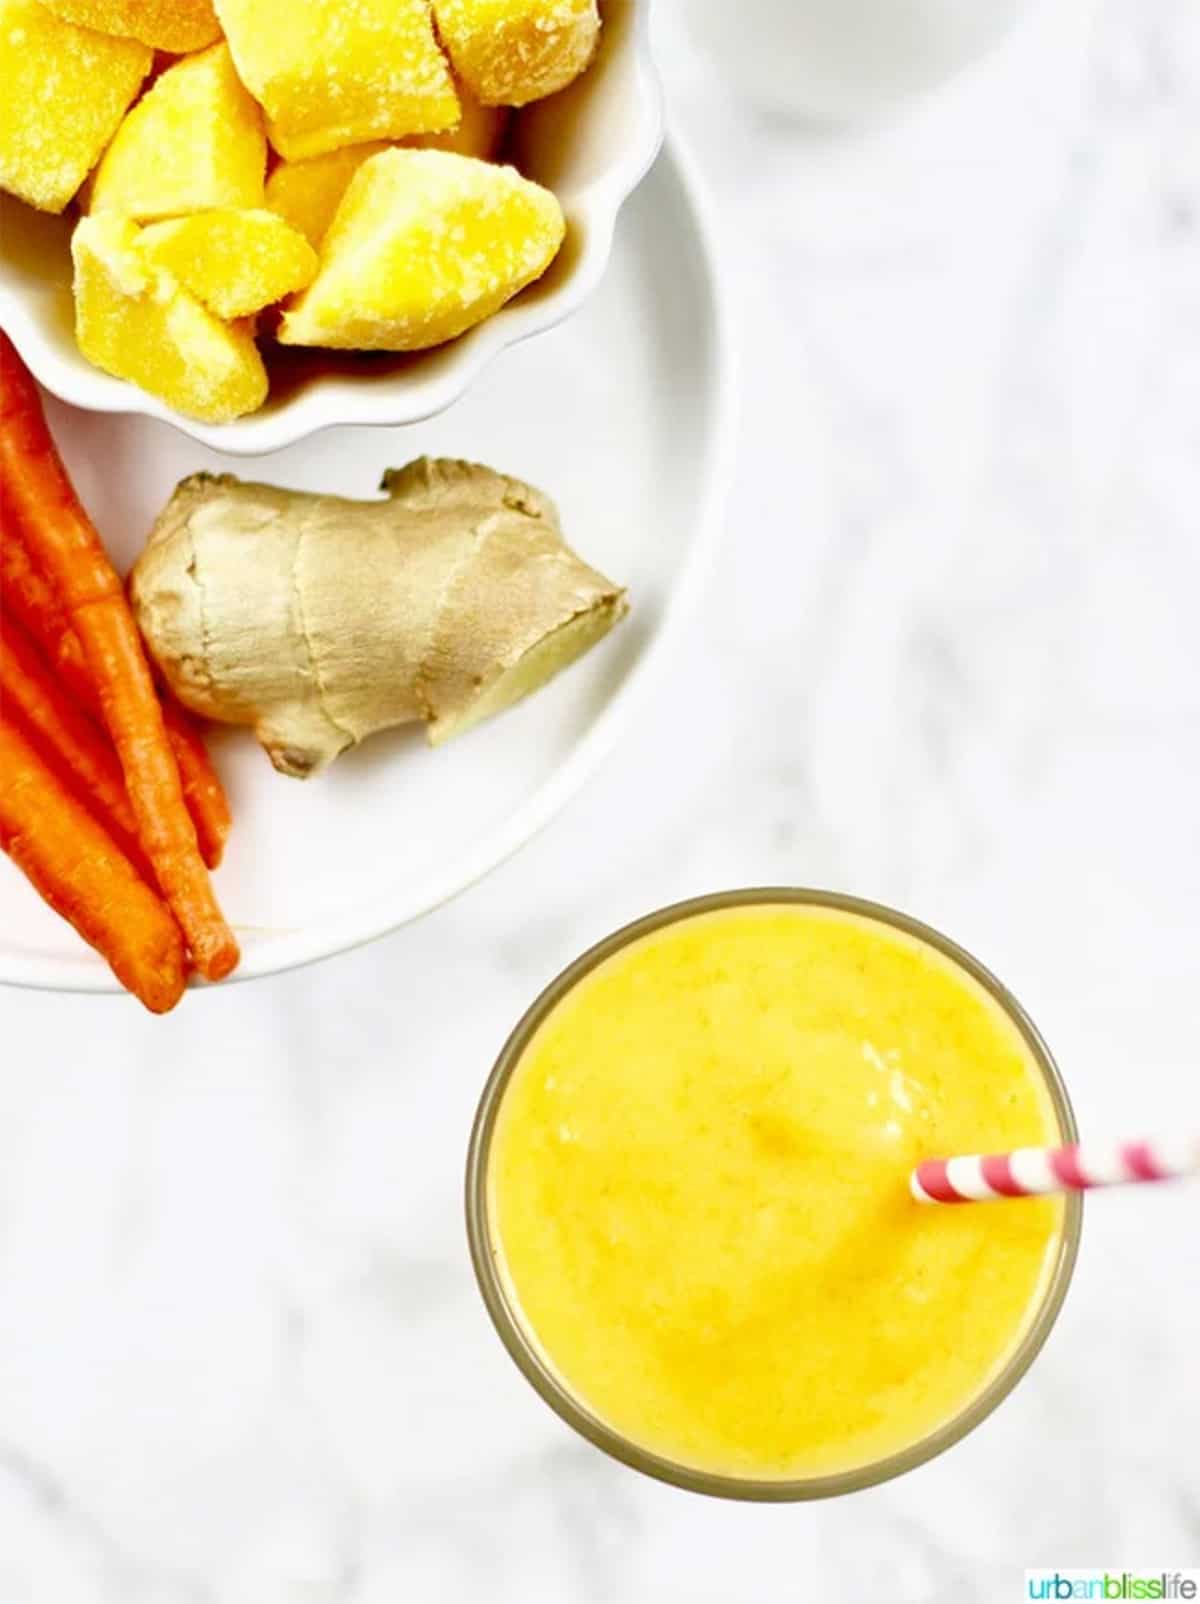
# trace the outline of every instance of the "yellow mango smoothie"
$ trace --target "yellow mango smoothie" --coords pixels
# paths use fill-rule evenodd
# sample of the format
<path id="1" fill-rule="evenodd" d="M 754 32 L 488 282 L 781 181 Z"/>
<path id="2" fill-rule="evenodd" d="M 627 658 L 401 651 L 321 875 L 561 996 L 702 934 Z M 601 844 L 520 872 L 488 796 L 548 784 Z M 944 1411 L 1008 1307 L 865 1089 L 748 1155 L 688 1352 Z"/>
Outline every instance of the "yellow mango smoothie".
<path id="1" fill-rule="evenodd" d="M 602 1445 L 654 1473 L 724 1492 L 733 1484 L 830 1484 L 872 1469 L 892 1475 L 912 1449 L 940 1447 L 970 1426 L 973 1406 L 1014 1381 L 1044 1336 L 1070 1277 L 1079 1203 L 1056 1198 L 951 1207 L 920 1206 L 909 1193 L 910 1171 L 924 1158 L 1055 1143 L 1072 1135 L 1070 1111 L 1044 1047 L 1012 1001 L 972 960 L 923 928 L 867 904 L 765 892 L 768 900 L 710 899 L 644 925 L 577 965 L 519 1029 L 486 1095 L 473 1155 L 476 1262 L 492 1312 L 522 1366 L 553 1404 Z"/>

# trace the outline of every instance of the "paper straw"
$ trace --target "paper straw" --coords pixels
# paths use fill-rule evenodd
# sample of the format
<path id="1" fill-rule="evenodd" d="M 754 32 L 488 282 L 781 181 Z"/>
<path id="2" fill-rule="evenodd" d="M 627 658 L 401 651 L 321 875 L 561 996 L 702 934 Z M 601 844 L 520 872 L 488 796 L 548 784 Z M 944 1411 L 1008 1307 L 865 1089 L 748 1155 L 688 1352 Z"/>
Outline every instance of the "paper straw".
<path id="1" fill-rule="evenodd" d="M 1162 1181 L 1200 1173 L 1200 1140 L 1184 1143 L 1167 1140 L 1020 1149 L 1003 1154 L 965 1156 L 923 1162 L 911 1173 L 910 1186 L 913 1197 L 922 1204 L 961 1203 L 1074 1192 L 1115 1185 Z"/>

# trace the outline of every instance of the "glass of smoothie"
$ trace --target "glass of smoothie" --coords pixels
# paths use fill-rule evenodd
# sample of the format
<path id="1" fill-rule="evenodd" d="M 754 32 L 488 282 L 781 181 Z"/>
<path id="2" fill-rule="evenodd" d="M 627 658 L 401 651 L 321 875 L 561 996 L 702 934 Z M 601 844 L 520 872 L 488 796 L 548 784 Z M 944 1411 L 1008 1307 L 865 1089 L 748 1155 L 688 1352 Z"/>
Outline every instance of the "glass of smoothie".
<path id="1" fill-rule="evenodd" d="M 770 888 L 719 894 L 659 911 L 602 941 L 552 983 L 516 1027 L 490 1077 L 477 1114 L 468 1164 L 467 1205 L 472 1258 L 486 1304 L 507 1350 L 539 1393 L 577 1431 L 627 1465 L 687 1489 L 734 1498 L 783 1501 L 831 1496 L 875 1484 L 924 1463 L 978 1425 L 1016 1385 L 1049 1335 L 1073 1273 L 1082 1215 L 1079 1195 L 933 1208 L 912 1200 L 909 1174 L 923 1158 L 1073 1142 L 1074 1116 L 1049 1050 L 1013 996 L 971 956 L 935 931 L 889 908 L 826 892 Z"/>

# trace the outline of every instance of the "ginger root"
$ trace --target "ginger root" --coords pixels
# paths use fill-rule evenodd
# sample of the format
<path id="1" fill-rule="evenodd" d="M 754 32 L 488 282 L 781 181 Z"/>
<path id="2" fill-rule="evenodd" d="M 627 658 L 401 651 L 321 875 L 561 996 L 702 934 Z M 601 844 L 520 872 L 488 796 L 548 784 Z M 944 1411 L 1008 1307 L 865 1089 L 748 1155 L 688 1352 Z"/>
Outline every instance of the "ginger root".
<path id="1" fill-rule="evenodd" d="M 626 611 L 625 592 L 576 556 L 563 540 L 554 504 L 531 487 L 475 464 L 423 458 L 384 476 L 385 501 L 361 502 L 198 474 L 182 482 L 160 516 L 130 579 L 132 604 L 148 649 L 177 698 L 204 718 L 252 727 L 275 767 L 289 776 L 308 777 L 377 730 L 422 720 L 436 745 L 533 692 L 604 636 Z"/>

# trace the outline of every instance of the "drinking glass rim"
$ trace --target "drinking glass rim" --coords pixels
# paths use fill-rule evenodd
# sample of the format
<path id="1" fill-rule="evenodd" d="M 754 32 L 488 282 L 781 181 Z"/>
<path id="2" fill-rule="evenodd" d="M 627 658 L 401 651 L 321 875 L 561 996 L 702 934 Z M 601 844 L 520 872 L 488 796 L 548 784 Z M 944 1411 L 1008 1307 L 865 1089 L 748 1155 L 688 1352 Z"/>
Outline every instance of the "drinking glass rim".
<path id="1" fill-rule="evenodd" d="M 987 967 L 952 939 L 901 910 L 847 894 L 813 888 L 757 887 L 706 894 L 668 905 L 627 924 L 587 949 L 544 988 L 510 1033 L 485 1084 L 473 1125 L 466 1168 L 466 1217 L 471 1260 L 483 1300 L 502 1343 L 527 1380 L 562 1420 L 595 1446 L 632 1469 L 684 1490 L 739 1501 L 779 1503 L 815 1500 L 865 1490 L 925 1464 L 969 1434 L 1008 1397 L 1036 1359 L 1057 1320 L 1074 1274 L 1082 1226 L 1082 1193 L 1067 1193 L 1058 1251 L 1036 1315 L 1003 1369 L 965 1408 L 934 1431 L 900 1451 L 851 1470 L 789 1480 L 749 1479 L 698 1470 L 657 1454 L 628 1439 L 587 1408 L 556 1375 L 525 1328 L 498 1269 L 491 1236 L 487 1192 L 488 1159 L 497 1116 L 511 1076 L 537 1030 L 557 1005 L 595 968 L 632 943 L 659 930 L 714 911 L 775 904 L 824 908 L 887 925 L 939 951 L 979 983 L 1018 1029 L 1043 1077 L 1064 1143 L 1078 1140 L 1074 1113 L 1060 1071 L 1042 1035 L 1017 999 Z"/>

